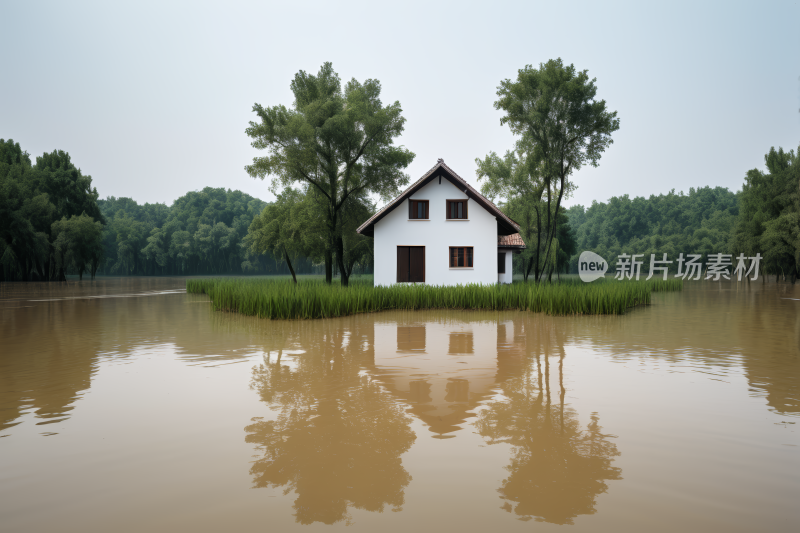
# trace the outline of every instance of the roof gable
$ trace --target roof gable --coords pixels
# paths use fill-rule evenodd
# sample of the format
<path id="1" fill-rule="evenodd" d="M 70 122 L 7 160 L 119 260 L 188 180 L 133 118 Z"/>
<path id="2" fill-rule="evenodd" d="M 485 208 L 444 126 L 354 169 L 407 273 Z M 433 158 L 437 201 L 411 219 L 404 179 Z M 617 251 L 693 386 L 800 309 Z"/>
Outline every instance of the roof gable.
<path id="1" fill-rule="evenodd" d="M 374 215 L 360 226 L 356 231 L 361 235 L 374 236 L 374 225 L 390 212 L 399 206 L 412 195 L 434 179 L 439 178 L 446 179 L 482 207 L 496 217 L 498 226 L 498 235 L 511 235 L 519 232 L 519 225 L 502 212 L 498 207 L 482 195 L 468 183 L 445 164 L 440 158 L 435 166 L 397 197 L 388 203 Z"/>

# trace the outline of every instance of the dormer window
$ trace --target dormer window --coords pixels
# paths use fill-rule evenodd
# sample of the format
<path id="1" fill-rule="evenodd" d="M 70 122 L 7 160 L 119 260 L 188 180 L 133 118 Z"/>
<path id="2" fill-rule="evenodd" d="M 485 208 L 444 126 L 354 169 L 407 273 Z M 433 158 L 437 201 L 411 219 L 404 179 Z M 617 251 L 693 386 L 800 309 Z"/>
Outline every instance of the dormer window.
<path id="1" fill-rule="evenodd" d="M 446 213 L 446 218 L 449 220 L 464 220 L 468 219 L 467 204 L 467 200 L 447 200 Z"/>
<path id="2" fill-rule="evenodd" d="M 409 219 L 420 220 L 425 220 L 429 219 L 429 200 L 409 200 Z"/>

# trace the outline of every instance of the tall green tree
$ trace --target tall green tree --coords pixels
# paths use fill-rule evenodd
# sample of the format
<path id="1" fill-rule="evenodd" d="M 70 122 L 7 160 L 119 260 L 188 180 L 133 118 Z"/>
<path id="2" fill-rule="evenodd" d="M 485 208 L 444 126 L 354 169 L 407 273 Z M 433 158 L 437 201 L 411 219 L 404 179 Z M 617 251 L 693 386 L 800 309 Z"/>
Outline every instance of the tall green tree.
<path id="1" fill-rule="evenodd" d="M 363 194 L 376 194 L 387 201 L 399 193 L 399 187 L 408 183 L 408 177 L 403 171 L 413 160 L 414 154 L 403 147 L 393 145 L 404 129 L 405 119 L 399 102 L 384 106 L 380 98 L 380 81 L 369 79 L 362 83 L 353 79 L 343 87 L 331 63 L 325 63 L 316 76 L 299 71 L 290 85 L 295 98 L 291 109 L 281 105 L 266 108 L 256 103 L 253 108 L 260 121 L 251 122 L 245 133 L 253 139 L 252 146 L 268 152 L 267 156 L 254 158 L 253 164 L 245 167 L 250 176 L 261 178 L 271 175 L 273 191 L 297 183 L 313 187 L 326 201 L 325 215 L 329 249 L 326 253 L 326 279 L 331 282 L 333 258 L 338 262 L 343 286 L 348 282 L 343 236 L 343 211 L 351 197 Z"/>
<path id="2" fill-rule="evenodd" d="M 551 209 L 552 197 L 547 195 L 546 225 L 548 230 L 544 255 L 546 265 L 551 257 L 550 249 L 557 232 L 557 219 L 554 213 L 559 213 L 569 176 L 587 164 L 598 166 L 601 155 L 612 142 L 611 134 L 620 128 L 617 113 L 607 111 L 605 100 L 596 100 L 596 79 L 590 79 L 587 70 L 579 71 L 572 65 L 565 66 L 560 58 L 540 64 L 539 69 L 529 65 L 519 70 L 516 80 L 505 79 L 498 88 L 495 108 L 504 112 L 500 124 L 508 124 L 513 133 L 519 135 L 517 150 L 525 154 L 527 164 L 538 171 L 549 192 L 549 185 L 556 181 L 557 195 L 555 209 Z"/>
<path id="3" fill-rule="evenodd" d="M 479 181 L 484 180 L 482 187 L 483 194 L 493 200 L 498 197 L 503 198 L 502 209 L 520 225 L 520 232 L 527 247 L 520 255 L 519 260 L 522 264 L 523 278 L 526 282 L 532 271 L 535 280 L 539 280 L 544 271 L 547 242 L 550 226 L 548 225 L 554 214 L 547 211 L 554 207 L 548 200 L 558 192 L 558 184 L 550 180 L 545 180 L 539 171 L 540 167 L 530 164 L 530 159 L 527 154 L 508 151 L 502 159 L 493 151 L 484 160 L 476 159 L 478 167 L 477 174 Z M 569 197 L 574 189 L 572 182 L 566 179 L 567 190 L 564 197 Z M 555 248 L 556 253 L 563 253 L 561 249 Z"/>
<path id="4" fill-rule="evenodd" d="M 46 280 L 59 279 L 54 246 L 57 235 L 52 234 L 53 224 L 57 221 L 85 215 L 95 222 L 105 223 L 97 203 L 97 190 L 91 186 L 91 177 L 84 175 L 72 162 L 68 153 L 58 150 L 42 155 L 32 166 L 29 155 L 11 140 L 0 139 L 0 280 Z M 67 241 L 61 240 L 62 250 L 78 257 L 79 251 L 62 249 L 66 242 L 77 243 L 74 239 Z"/>
<path id="5" fill-rule="evenodd" d="M 734 254 L 743 253 L 751 257 L 758 253 L 762 254 L 767 272 L 785 277 L 789 275 L 793 283 L 800 275 L 800 147 L 797 154 L 792 150 L 787 152 L 780 148 L 776 151 L 774 147 L 765 155 L 767 173 L 757 169 L 748 171 L 741 195 L 741 211 L 731 238 L 731 249 Z"/>

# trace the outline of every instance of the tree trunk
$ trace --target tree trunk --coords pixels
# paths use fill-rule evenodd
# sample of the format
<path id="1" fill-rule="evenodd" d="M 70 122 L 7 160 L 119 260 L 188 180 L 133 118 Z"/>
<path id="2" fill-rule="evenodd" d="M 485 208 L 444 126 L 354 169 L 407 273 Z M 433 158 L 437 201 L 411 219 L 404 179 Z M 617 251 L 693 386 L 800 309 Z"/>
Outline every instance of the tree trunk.
<path id="1" fill-rule="evenodd" d="M 550 181 L 547 181 L 547 237 L 549 237 L 551 225 L 551 196 Z M 547 246 L 545 256 L 544 262 L 540 271 L 538 264 L 538 257 L 540 249 L 537 247 L 537 270 L 536 281 L 538 282 L 544 274 L 546 265 L 547 265 L 549 252 L 549 245 L 550 241 L 548 238 L 546 245 Z"/>
<path id="2" fill-rule="evenodd" d="M 294 283 L 297 284 L 297 280 L 296 275 L 285 247 L 286 246 L 283 247 L 284 255 L 285 259 L 292 276 Z"/>
<path id="3" fill-rule="evenodd" d="M 537 283 L 539 280 L 539 257 L 541 242 L 541 235 L 542 231 L 541 222 L 541 215 L 539 210 L 537 206 L 536 210 L 537 222 L 537 239 L 535 257 L 536 264 L 535 265 L 534 279 Z"/>
<path id="4" fill-rule="evenodd" d="M 344 245 L 342 237 L 338 234 L 335 238 L 336 251 L 335 252 L 336 260 L 341 280 L 341 284 L 343 287 L 348 286 L 349 276 L 346 270 L 344 262 Z"/>
<path id="5" fill-rule="evenodd" d="M 524 280 L 526 283 L 529 277 L 530 273 L 530 272 L 534 264 L 535 257 L 533 257 L 528 260 L 527 268 L 525 268 L 525 261 L 523 258 Z"/>
<path id="6" fill-rule="evenodd" d="M 326 280 L 325 280 L 327 284 L 332 284 L 333 264 L 332 254 L 330 250 L 326 250 L 325 255 L 325 272 Z"/>
<path id="7" fill-rule="evenodd" d="M 548 238 L 547 251 L 545 257 L 545 266 L 549 261 L 550 250 L 553 240 L 555 239 L 557 228 L 557 223 L 560 207 L 561 200 L 562 200 L 565 182 L 565 175 L 563 171 L 563 162 L 562 165 L 562 174 L 560 178 L 560 188 L 558 198 L 556 204 L 556 211 L 553 217 L 552 232 L 549 225 L 551 215 L 550 210 L 550 191 L 548 185 Z"/>

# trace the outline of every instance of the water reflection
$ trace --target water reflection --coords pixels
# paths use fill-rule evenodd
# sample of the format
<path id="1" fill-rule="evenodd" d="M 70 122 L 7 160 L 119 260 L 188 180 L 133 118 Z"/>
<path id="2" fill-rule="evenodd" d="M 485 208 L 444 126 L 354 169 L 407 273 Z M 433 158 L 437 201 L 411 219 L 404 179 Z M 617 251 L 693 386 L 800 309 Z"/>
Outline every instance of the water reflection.
<path id="1" fill-rule="evenodd" d="M 318 321 L 269 321 L 212 311 L 205 297 L 182 294 L 143 295 L 182 286 L 182 280 L 134 282 L 121 281 L 118 289 L 71 288 L 62 294 L 56 284 L 4 299 L 0 284 L 0 413 L 0 472 L 0 514 L 31 525 L 26 530 L 56 529 L 76 516 L 95 518 L 94 508 L 104 508 L 110 516 L 166 517 L 171 511 L 212 531 L 244 519 L 251 529 L 263 526 L 264 508 L 269 507 L 271 528 L 285 531 L 298 524 L 362 522 L 356 510 L 368 511 L 367 527 L 384 530 L 430 529 L 431 516 L 458 516 L 461 530 L 503 528 L 514 518 L 613 530 L 622 516 L 629 524 L 655 522 L 664 530 L 686 529 L 688 517 L 708 518 L 709 529 L 776 530 L 798 521 L 791 495 L 797 493 L 797 431 L 791 418 L 800 414 L 800 316 L 798 302 L 800 287 L 692 288 L 680 294 L 657 294 L 652 305 L 618 317 L 549 317 L 525 313 L 435 312 L 389 312 Z M 496 505 L 497 488 L 506 512 L 485 513 Z M 130 530 L 146 528 L 132 519 Z M 40 439 L 63 429 L 61 437 Z"/>
<path id="2" fill-rule="evenodd" d="M 559 524 L 572 524 L 575 517 L 586 514 L 594 514 L 596 497 L 609 489 L 605 481 L 621 479 L 621 469 L 611 466 L 614 457 L 620 455 L 615 444 L 609 440 L 613 436 L 602 434 L 597 413 L 592 413 L 585 430 L 581 425 L 577 412 L 565 404 L 565 389 L 563 371 L 565 334 L 549 321 L 542 322 L 535 318 L 526 324 L 517 323 L 517 328 L 524 332 L 526 327 L 531 334 L 527 336 L 526 350 L 529 355 L 515 368 L 521 372 L 510 372 L 505 375 L 500 387 L 504 398 L 488 403 L 488 408 L 481 410 L 476 426 L 479 432 L 490 444 L 505 443 L 512 445 L 511 462 L 506 468 L 509 474 L 498 490 L 505 503 L 501 508 L 523 519 Z M 557 358 L 558 396 L 551 390 L 551 358 Z"/>
<path id="3" fill-rule="evenodd" d="M 45 426 L 66 420 L 74 407 L 74 403 L 90 386 L 92 377 L 96 371 L 100 341 L 98 337 L 90 335 L 76 326 L 74 317 L 84 313 L 85 303 L 72 301 L 63 303 L 57 307 L 44 306 L 35 313 L 25 309 L 3 313 L 0 325 L 0 337 L 3 341 L 2 350 L 6 355 L 0 358 L 0 437 L 8 434 L 4 431 L 19 424 L 23 413 L 32 411 L 37 425 Z M 47 436 L 52 433 L 42 428 Z"/>
<path id="4" fill-rule="evenodd" d="M 752 283 L 748 286 L 733 283 L 692 283 L 681 293 L 658 294 L 655 306 L 631 310 L 622 321 L 611 317 L 554 318 L 572 344 L 584 344 L 619 361 L 635 358 L 662 361 L 670 365 L 670 372 L 700 373 L 712 379 L 726 382 L 743 370 L 748 382 L 750 394 L 764 398 L 771 411 L 796 418 L 800 413 L 800 301 L 788 299 L 800 297 L 800 286 Z"/>
<path id="5" fill-rule="evenodd" d="M 207 297 L 177 293 L 186 280 L 170 279 L 123 278 L 63 284 L 31 283 L 0 283 L 0 437 L 11 435 L 10 429 L 20 425 L 29 413 L 35 425 L 41 425 L 44 435 L 54 435 L 56 424 L 69 420 L 79 401 L 89 389 L 102 360 L 126 362 L 169 346 L 191 364 L 213 364 L 243 361 L 259 349 L 253 346 L 264 337 L 251 332 L 227 331 L 208 327 L 209 319 L 220 317 L 209 308 Z"/>
<path id="6" fill-rule="evenodd" d="M 411 477 L 402 465 L 401 457 L 416 440 L 405 411 L 425 422 L 435 438 L 454 438 L 475 416 L 476 408 L 484 405 L 474 425 L 489 444 L 504 443 L 512 445 L 509 474 L 499 489 L 506 510 L 523 519 L 569 525 L 578 515 L 595 513 L 596 497 L 608 489 L 607 481 L 621 479 L 621 470 L 611 464 L 619 452 L 610 435 L 603 434 L 597 413 L 592 413 L 586 426 L 581 424 L 578 413 L 566 403 L 563 370 L 567 332 L 548 318 L 520 314 L 474 313 L 458 314 L 431 312 L 427 313 L 390 313 L 365 320 L 361 317 L 314 323 L 304 322 L 282 323 L 270 343 L 293 351 L 288 357 L 279 347 L 254 368 L 251 386 L 278 416 L 255 420 L 247 429 L 247 442 L 255 444 L 260 455 L 250 469 L 255 487 L 280 487 L 296 494 L 294 506 L 296 520 L 302 524 L 348 521 L 350 507 L 380 512 L 387 506 L 400 511 Z"/>
<path id="7" fill-rule="evenodd" d="M 257 418 L 246 429 L 246 441 L 255 444 L 261 456 L 250 466 L 254 487 L 282 487 L 286 493 L 296 492 L 294 507 L 296 521 L 303 524 L 318 522 L 329 524 L 349 519 L 348 507 L 381 513 L 387 505 L 394 511 L 402 510 L 405 489 L 411 480 L 399 457 L 411 447 L 416 438 L 402 407 L 381 386 L 361 370 L 372 358 L 372 327 L 361 328 L 359 322 L 351 323 L 351 328 L 345 329 L 329 323 L 329 327 L 296 323 L 306 352 L 287 363 L 280 350 L 265 357 L 263 363 L 254 368 L 251 386 L 277 413 L 277 418 L 268 420 Z"/>
<path id="8" fill-rule="evenodd" d="M 452 438 L 474 414 L 473 410 L 483 401 L 493 394 L 499 365 L 498 331 L 500 327 L 514 329 L 511 321 L 498 321 L 498 313 L 471 312 L 459 314 L 457 320 L 452 313 L 431 311 L 427 312 L 404 312 L 376 315 L 374 319 L 374 358 L 366 368 L 400 401 L 406 404 L 410 413 L 425 423 L 436 439 Z"/>

